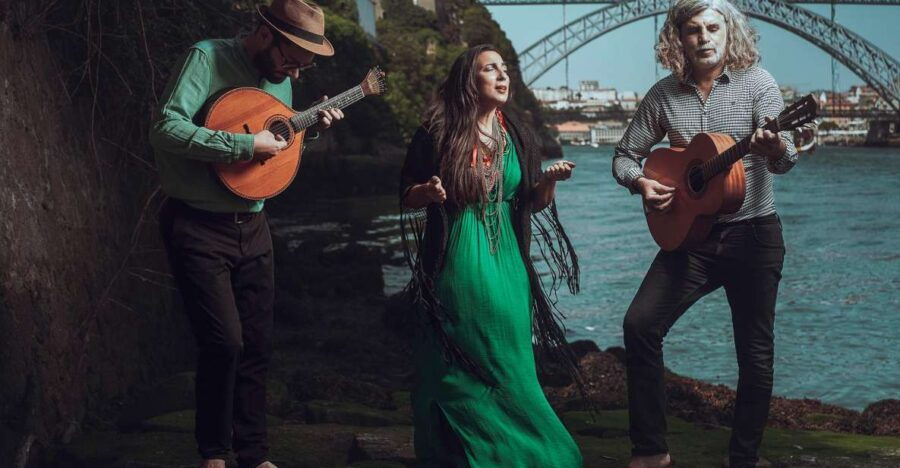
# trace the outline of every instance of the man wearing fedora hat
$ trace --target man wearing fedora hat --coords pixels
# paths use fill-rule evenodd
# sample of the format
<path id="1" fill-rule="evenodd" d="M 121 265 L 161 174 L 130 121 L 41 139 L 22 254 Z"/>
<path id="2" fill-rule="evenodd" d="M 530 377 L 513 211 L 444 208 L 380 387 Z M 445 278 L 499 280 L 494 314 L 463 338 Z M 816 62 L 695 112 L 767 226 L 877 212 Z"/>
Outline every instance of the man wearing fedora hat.
<path id="1" fill-rule="evenodd" d="M 163 190 L 169 197 L 160 212 L 160 226 L 174 277 L 184 300 L 191 327 L 198 344 L 195 434 L 202 460 L 201 468 L 224 468 L 229 451 L 235 451 L 239 468 L 274 468 L 268 460 L 266 421 L 266 376 L 271 353 L 274 292 L 273 254 L 271 237 L 261 201 L 241 199 L 223 187 L 211 172 L 208 164 L 267 159 L 288 145 L 281 137 L 266 130 L 250 135 L 211 130 L 195 123 L 208 97 L 226 88 L 249 86 L 260 88 L 290 106 L 293 98 L 289 77 L 296 80 L 316 55 L 333 56 L 333 45 L 324 37 L 324 14 L 320 7 L 298 0 L 274 0 L 270 6 L 258 8 L 259 21 L 255 31 L 242 38 L 205 40 L 193 45 L 173 73 L 151 127 L 150 135 Z M 339 109 L 320 110 L 319 129 L 327 129 L 344 115 Z"/>

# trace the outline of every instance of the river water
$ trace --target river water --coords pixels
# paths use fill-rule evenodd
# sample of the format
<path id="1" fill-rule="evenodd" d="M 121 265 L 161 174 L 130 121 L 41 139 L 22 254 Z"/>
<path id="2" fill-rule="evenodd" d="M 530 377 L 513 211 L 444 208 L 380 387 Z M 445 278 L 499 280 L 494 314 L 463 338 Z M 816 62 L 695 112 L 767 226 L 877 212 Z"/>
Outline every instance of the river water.
<path id="1" fill-rule="evenodd" d="M 775 394 L 795 398 L 813 398 L 858 410 L 879 399 L 900 397 L 900 149 L 820 147 L 814 154 L 802 158 L 790 173 L 776 177 L 776 206 L 783 221 L 787 251 L 776 313 Z M 639 200 L 614 182 L 610 169 L 612 147 L 565 147 L 566 158 L 578 163 L 573 179 L 558 186 L 557 197 L 561 218 L 579 254 L 582 271 L 582 292 L 577 296 L 560 294 L 560 308 L 567 314 L 570 339 L 591 339 L 602 347 L 622 345 L 621 319 L 657 250 L 646 228 Z M 317 208 L 287 219 L 273 220 L 275 235 L 287 236 L 297 242 L 316 230 L 338 231 L 345 241 L 363 242 L 384 252 L 385 293 L 395 292 L 409 279 L 399 248 L 399 219 L 395 197 L 346 198 L 311 204 Z M 738 378 L 730 314 L 723 289 L 700 300 L 672 327 L 664 346 L 666 365 L 677 373 L 734 387 Z"/>

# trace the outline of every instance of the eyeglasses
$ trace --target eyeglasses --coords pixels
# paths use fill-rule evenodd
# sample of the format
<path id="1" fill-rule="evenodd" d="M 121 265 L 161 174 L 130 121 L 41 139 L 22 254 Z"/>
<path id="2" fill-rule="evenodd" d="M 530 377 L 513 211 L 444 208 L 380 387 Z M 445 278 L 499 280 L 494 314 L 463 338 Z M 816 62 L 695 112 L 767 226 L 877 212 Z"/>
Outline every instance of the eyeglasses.
<path id="1" fill-rule="evenodd" d="M 296 62 L 288 59 L 288 55 L 284 53 L 282 48 L 284 41 L 279 38 L 276 38 L 277 45 L 276 46 L 282 59 L 281 68 L 288 69 L 297 69 L 301 71 L 311 68 L 315 67 L 315 63 L 313 61 L 314 56 L 309 59 L 306 63 L 302 64 Z"/>

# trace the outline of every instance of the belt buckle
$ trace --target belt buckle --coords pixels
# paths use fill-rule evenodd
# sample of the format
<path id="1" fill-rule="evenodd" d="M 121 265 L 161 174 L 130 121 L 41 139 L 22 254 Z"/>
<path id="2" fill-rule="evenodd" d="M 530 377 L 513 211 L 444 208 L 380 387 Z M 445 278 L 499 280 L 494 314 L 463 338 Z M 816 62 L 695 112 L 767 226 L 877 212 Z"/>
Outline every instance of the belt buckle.
<path id="1" fill-rule="evenodd" d="M 249 219 L 243 220 L 240 218 L 241 213 L 235 212 L 233 213 L 234 219 L 234 223 L 240 225 L 238 224 L 243 224 L 247 222 Z"/>

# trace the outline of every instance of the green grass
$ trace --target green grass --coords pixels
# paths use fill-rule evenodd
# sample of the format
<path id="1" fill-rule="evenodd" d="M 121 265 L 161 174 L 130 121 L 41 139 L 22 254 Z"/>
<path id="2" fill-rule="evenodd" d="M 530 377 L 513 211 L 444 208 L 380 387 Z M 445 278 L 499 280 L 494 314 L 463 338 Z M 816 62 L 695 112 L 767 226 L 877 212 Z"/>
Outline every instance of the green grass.
<path id="1" fill-rule="evenodd" d="M 900 437 L 885 437 L 818 431 L 802 431 L 767 428 L 761 452 L 763 456 L 777 465 L 792 464 L 803 457 L 816 459 L 816 466 L 900 466 Z M 562 418 L 582 449 L 586 467 L 620 467 L 626 464 L 630 453 L 630 443 L 627 435 L 628 411 L 602 411 L 594 422 L 587 412 L 567 412 Z M 719 467 L 727 453 L 730 429 L 718 427 L 706 428 L 694 425 L 673 417 L 668 417 L 669 435 L 667 439 L 672 454 L 680 466 L 703 468 L 708 467 Z"/>
<path id="2" fill-rule="evenodd" d="M 81 435 L 56 455 L 57 466 L 86 467 L 94 468 L 123 466 L 128 463 L 172 467 L 190 466 L 196 463 L 197 457 L 192 434 L 193 411 L 183 411 L 153 418 L 146 423 L 147 432 L 124 433 L 96 432 Z M 772 461 L 776 467 L 796 466 L 833 467 L 900 467 L 900 437 L 882 437 L 842 433 L 787 430 L 768 428 L 764 439 L 762 455 Z M 355 433 L 374 430 L 354 425 L 328 424 L 283 424 L 275 418 L 270 418 L 270 438 L 273 460 L 286 467 L 347 467 Z M 624 467 L 629 459 L 630 443 L 627 435 L 628 417 L 626 410 L 600 412 L 594 421 L 587 412 L 571 412 L 563 414 L 563 420 L 581 448 L 586 467 Z M 722 427 L 701 427 L 670 416 L 668 442 L 673 456 L 680 466 L 694 468 L 719 467 L 727 452 L 730 429 Z M 367 468 L 404 466 L 399 461 L 355 462 L 354 467 Z M 411 431 L 410 426 L 391 426 L 401 431 Z M 395 395 L 401 401 L 408 395 Z"/>

